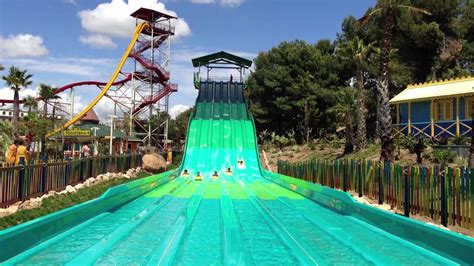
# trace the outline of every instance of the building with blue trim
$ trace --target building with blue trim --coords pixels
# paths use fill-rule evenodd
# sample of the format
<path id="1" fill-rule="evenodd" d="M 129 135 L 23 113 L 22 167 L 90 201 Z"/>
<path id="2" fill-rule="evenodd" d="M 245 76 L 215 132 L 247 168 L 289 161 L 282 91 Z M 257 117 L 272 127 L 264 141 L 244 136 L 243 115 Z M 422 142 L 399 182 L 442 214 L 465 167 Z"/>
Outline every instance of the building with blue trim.
<path id="1" fill-rule="evenodd" d="M 411 134 L 417 137 L 433 137 L 437 138 L 448 137 L 453 137 L 457 135 L 467 135 L 472 129 L 471 123 L 474 104 L 474 77 L 465 77 L 462 78 L 408 85 L 406 89 L 390 100 L 390 103 L 396 107 L 396 117 L 395 124 L 393 125 L 395 132 L 394 136 Z"/>

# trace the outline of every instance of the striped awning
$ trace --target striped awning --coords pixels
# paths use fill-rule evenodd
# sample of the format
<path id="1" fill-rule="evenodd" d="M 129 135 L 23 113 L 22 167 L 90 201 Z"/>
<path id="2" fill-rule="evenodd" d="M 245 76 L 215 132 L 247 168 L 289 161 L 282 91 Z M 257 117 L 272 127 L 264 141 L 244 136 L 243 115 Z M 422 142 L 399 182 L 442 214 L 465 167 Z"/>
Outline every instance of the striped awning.
<path id="1" fill-rule="evenodd" d="M 428 82 L 421 84 L 408 85 L 408 87 L 389 101 L 393 104 L 398 103 L 420 101 L 435 99 L 448 98 L 458 96 L 474 96 L 474 77 L 467 77 L 465 78 L 453 79 L 449 80 L 430 82 Z"/>

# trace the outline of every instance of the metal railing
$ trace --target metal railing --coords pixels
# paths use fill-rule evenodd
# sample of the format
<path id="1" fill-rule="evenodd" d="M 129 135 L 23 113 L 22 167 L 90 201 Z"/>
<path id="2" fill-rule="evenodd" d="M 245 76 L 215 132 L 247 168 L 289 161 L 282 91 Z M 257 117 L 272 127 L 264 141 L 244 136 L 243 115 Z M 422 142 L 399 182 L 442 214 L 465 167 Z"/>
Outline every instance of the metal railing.
<path id="1" fill-rule="evenodd" d="M 31 164 L 14 166 L 6 166 L 0 167 L 0 207 L 6 207 L 20 201 L 45 194 L 52 190 L 57 191 L 62 190 L 68 185 L 74 185 L 83 181 L 90 177 L 96 177 L 97 175 L 109 172 L 123 172 L 131 168 L 135 168 L 141 165 L 141 154 L 128 154 L 126 155 L 104 156 L 98 156 L 72 160 L 59 161 L 35 162 Z"/>
<path id="2" fill-rule="evenodd" d="M 378 204 L 387 203 L 397 210 L 402 211 L 405 216 L 418 215 L 431 218 L 434 222 L 438 222 L 445 226 L 456 225 L 466 228 L 474 229 L 474 170 L 466 168 L 457 168 L 438 166 L 427 167 L 423 166 L 403 166 L 391 163 L 380 163 L 375 161 L 350 159 L 332 160 L 325 160 L 314 159 L 294 164 L 284 161 L 278 161 L 278 169 L 279 173 L 337 189 L 356 192 L 360 197 L 365 196 L 378 201 Z"/>

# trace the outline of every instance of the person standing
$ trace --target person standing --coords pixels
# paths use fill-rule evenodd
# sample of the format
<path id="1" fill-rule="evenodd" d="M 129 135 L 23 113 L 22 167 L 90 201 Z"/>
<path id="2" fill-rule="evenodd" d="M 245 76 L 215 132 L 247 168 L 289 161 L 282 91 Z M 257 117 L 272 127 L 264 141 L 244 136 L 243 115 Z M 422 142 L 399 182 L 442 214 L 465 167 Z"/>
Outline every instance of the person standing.
<path id="1" fill-rule="evenodd" d="M 19 140 L 18 142 L 18 146 L 16 154 L 16 163 L 17 165 L 21 163 L 27 164 L 29 159 L 29 153 L 27 149 L 24 145 L 24 141 L 23 140 Z"/>
<path id="2" fill-rule="evenodd" d="M 9 164 L 13 164 L 16 162 L 17 150 L 18 140 L 14 140 L 13 144 L 10 145 L 7 150 L 6 158 L 6 162 Z"/>
<path id="3" fill-rule="evenodd" d="M 91 152 L 90 148 L 87 143 L 84 143 L 83 147 L 82 148 L 82 152 L 84 157 L 90 157 L 90 152 Z"/>

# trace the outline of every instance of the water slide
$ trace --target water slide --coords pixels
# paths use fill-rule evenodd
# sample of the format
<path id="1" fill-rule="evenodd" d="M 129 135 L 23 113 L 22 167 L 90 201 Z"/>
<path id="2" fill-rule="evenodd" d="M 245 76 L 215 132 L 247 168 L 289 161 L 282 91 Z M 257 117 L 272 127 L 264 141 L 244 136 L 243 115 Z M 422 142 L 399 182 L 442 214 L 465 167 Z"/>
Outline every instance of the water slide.
<path id="1" fill-rule="evenodd" d="M 107 92 L 113 84 L 118 76 L 122 68 L 130 54 L 132 50 L 142 31 L 143 31 L 149 27 L 148 23 L 143 22 L 138 24 L 136 28 L 133 36 L 127 48 L 115 70 L 112 75 L 110 79 L 105 86 L 101 91 L 83 110 L 73 117 L 63 125 L 60 127 L 55 129 L 47 134 L 46 137 L 50 137 L 74 124 L 79 120 L 90 110 L 94 107 Z"/>
<path id="2" fill-rule="evenodd" d="M 244 87 L 242 83 L 214 82 L 202 82 L 195 108 L 189 123 L 185 152 L 181 166 L 177 169 L 114 188 L 97 199 L 0 232 L 0 244 L 6 247 L 0 250 L 0 259 L 5 265 L 24 264 L 109 265 L 137 264 L 146 265 L 328 265 L 336 264 L 355 265 L 442 265 L 473 264 L 474 240 L 358 203 L 345 193 L 266 171 L 260 165 L 254 124 L 243 95 Z"/>

